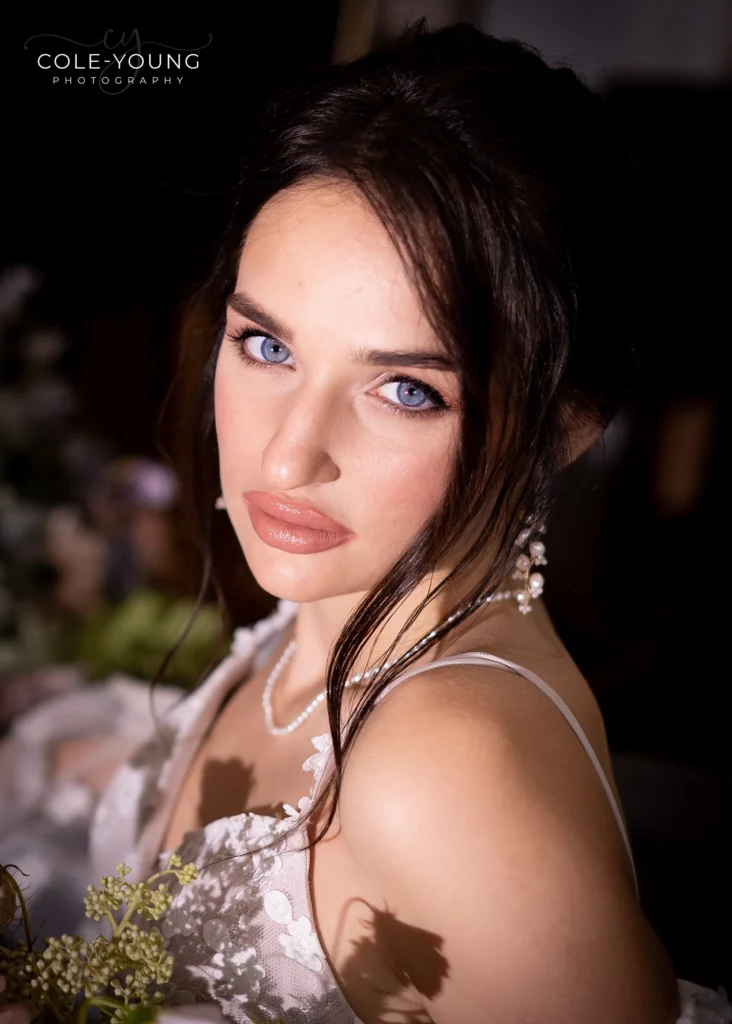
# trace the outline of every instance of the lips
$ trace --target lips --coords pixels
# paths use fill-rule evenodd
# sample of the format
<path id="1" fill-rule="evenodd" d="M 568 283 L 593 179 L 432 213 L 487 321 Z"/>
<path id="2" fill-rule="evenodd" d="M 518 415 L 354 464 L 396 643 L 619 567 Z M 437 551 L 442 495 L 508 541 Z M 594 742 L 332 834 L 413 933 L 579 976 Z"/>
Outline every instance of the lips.
<path id="1" fill-rule="evenodd" d="M 344 536 L 349 535 L 351 531 L 342 524 L 321 512 L 309 503 L 297 502 L 280 499 L 267 492 L 257 491 L 247 491 L 243 496 L 247 504 L 285 523 L 314 530 L 322 531 L 337 536 Z"/>

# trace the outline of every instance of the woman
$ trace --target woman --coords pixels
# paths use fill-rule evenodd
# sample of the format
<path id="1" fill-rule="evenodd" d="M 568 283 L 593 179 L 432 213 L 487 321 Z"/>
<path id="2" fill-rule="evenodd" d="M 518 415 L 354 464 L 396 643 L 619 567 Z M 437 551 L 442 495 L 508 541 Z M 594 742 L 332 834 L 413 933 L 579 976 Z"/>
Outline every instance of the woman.
<path id="1" fill-rule="evenodd" d="M 210 292 L 221 316 L 201 382 L 200 501 L 207 530 L 214 505 L 224 508 L 259 586 L 280 600 L 273 615 L 236 634 L 231 653 L 196 691 L 162 720 L 159 735 L 118 772 L 99 803 L 92 838 L 98 872 L 124 859 L 143 878 L 174 849 L 200 866 L 199 880 L 181 889 L 163 924 L 176 963 L 171 1001 L 214 1003 L 232 1021 L 281 1018 L 289 1022 L 474 1021 L 617 1024 L 727 1019 L 696 1016 L 660 942 L 639 909 L 634 869 L 598 706 L 541 605 L 543 534 L 557 472 L 596 440 L 622 401 L 627 372 L 632 210 L 625 162 L 599 100 L 567 69 L 549 69 L 534 51 L 461 24 L 429 33 L 421 20 L 392 49 L 317 71 L 272 102 L 246 160 L 245 175 Z M 301 770 L 314 772 L 308 797 Z"/>

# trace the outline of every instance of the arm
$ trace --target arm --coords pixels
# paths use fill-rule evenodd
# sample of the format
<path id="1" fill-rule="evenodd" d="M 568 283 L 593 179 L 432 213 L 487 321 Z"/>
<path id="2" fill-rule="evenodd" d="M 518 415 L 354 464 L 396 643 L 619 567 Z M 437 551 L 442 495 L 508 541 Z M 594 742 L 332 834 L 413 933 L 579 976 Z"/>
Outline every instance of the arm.
<path id="1" fill-rule="evenodd" d="M 502 718 L 488 701 L 478 704 L 453 682 L 449 699 L 438 702 L 406 684 L 376 711 L 355 744 L 344 774 L 340 821 L 356 870 L 367 882 L 372 904 L 396 916 L 388 957 L 395 970 L 417 994 L 435 1024 L 481 1020 L 515 1024 L 541 1020 L 542 1024 L 668 1024 L 677 1020 L 677 989 L 665 953 L 641 912 L 625 876 L 592 825 L 591 801 L 604 799 L 596 779 L 583 787 L 568 786 L 556 769 L 558 734 L 548 728 L 545 735 Z M 586 755 L 567 732 L 567 750 L 583 773 Z"/>
<path id="2" fill-rule="evenodd" d="M 66 740 L 56 744 L 51 771 L 53 781 L 72 780 L 85 784 L 97 794 L 101 793 L 119 766 L 126 761 L 138 744 L 137 739 L 129 736 L 117 736 L 112 734 Z"/>
<path id="3" fill-rule="evenodd" d="M 53 744 L 53 755 L 48 779 L 51 784 L 59 780 L 72 778 L 88 785 L 98 794 L 102 791 L 116 769 L 129 755 L 135 746 L 135 741 L 102 735 L 97 736 L 63 740 Z M 9 739 L 2 739 L 0 743 L 0 780 L 11 778 L 13 760 L 13 744 Z"/>

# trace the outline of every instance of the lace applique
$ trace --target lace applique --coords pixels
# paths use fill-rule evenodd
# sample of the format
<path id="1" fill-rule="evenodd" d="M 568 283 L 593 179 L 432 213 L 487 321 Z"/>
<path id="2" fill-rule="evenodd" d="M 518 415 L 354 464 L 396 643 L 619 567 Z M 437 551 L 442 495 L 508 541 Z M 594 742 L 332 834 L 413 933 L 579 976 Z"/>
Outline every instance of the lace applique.
<path id="1" fill-rule="evenodd" d="M 298 805 L 297 809 L 285 802 L 282 806 L 289 819 L 297 820 L 308 811 L 312 801 L 310 796 L 304 796 L 298 801 Z"/>
<path id="2" fill-rule="evenodd" d="M 202 1010 L 214 1002 L 228 1024 L 243 1024 L 282 1017 L 292 1024 L 322 1021 L 331 1024 L 360 1024 L 338 986 L 318 937 L 308 889 L 308 854 L 300 845 L 302 818 L 310 808 L 332 750 L 329 733 L 312 739 L 314 753 L 303 763 L 303 771 L 313 772 L 309 794 L 293 805 L 283 803 L 280 817 L 249 812 L 217 820 L 186 834 L 175 852 L 198 866 L 198 877 L 192 885 L 170 884 L 174 902 L 159 924 L 175 962 L 166 997 L 166 1004 Z M 111 820 L 130 818 L 123 835 L 115 834 L 115 848 L 104 852 L 117 864 L 120 844 L 138 854 L 139 870 L 146 874 L 155 867 L 146 860 L 157 857 L 159 822 L 153 817 L 141 837 L 137 819 L 149 776 L 157 783 L 158 806 L 163 806 L 164 780 L 175 789 L 187 754 L 197 743 L 230 684 L 247 659 L 267 650 L 268 640 L 290 621 L 295 605 L 281 600 L 275 613 L 266 620 L 234 631 L 232 653 L 201 687 L 166 716 L 165 726 L 171 730 L 164 751 L 146 750 L 125 780 L 127 791 L 114 801 L 104 835 L 112 836 Z M 170 852 L 164 852 L 157 863 L 166 862 Z"/>
<path id="3" fill-rule="evenodd" d="M 290 821 L 261 815 L 244 814 L 235 818 L 221 819 L 213 822 L 205 827 L 206 843 L 214 848 L 230 850 L 232 855 L 240 856 L 246 852 L 248 865 L 247 870 L 251 872 L 251 881 L 258 883 L 281 870 L 282 866 L 281 854 L 284 849 L 284 840 L 278 844 L 260 849 L 265 843 L 269 843 L 275 836 L 285 834 L 289 829 Z"/>
<path id="4" fill-rule="evenodd" d="M 302 771 L 312 771 L 314 775 L 314 779 L 309 796 L 312 798 L 320 784 L 332 752 L 332 742 L 330 733 L 326 733 L 318 736 L 313 737 L 311 741 L 316 748 L 316 753 L 309 756 L 302 766 Z"/>
<path id="5" fill-rule="evenodd" d="M 304 915 L 294 920 L 291 903 L 283 891 L 271 890 L 264 896 L 264 907 L 269 917 L 278 923 L 286 925 L 288 933 L 279 935 L 279 941 L 284 948 L 285 955 L 313 971 L 322 972 L 324 954 L 309 917 Z"/>
<path id="6" fill-rule="evenodd" d="M 221 994 L 228 998 L 236 997 L 244 1003 L 259 996 L 261 980 L 266 976 L 265 970 L 256 960 L 256 951 L 252 946 L 246 949 L 216 953 L 212 958 L 213 967 L 211 972 L 218 982 Z"/>
<path id="7" fill-rule="evenodd" d="M 254 947 L 237 948 L 224 921 L 220 919 L 209 919 L 203 926 L 202 933 L 204 941 L 214 952 L 211 961 L 212 966 L 207 972 L 216 984 L 219 997 L 238 1000 L 246 1003 L 260 995 L 261 982 L 266 976 L 266 971 L 257 960 L 257 953 Z"/>

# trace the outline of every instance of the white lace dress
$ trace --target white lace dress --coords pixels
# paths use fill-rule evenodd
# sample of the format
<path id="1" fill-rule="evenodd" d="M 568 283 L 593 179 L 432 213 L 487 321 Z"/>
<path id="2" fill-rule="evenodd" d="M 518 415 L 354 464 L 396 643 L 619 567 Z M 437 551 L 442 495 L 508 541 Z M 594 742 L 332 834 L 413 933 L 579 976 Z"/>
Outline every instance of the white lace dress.
<path id="1" fill-rule="evenodd" d="M 187 834 L 176 852 L 199 867 L 199 877 L 191 886 L 173 887 L 177 897 L 160 926 L 176 963 L 169 1004 L 216 1003 L 229 1020 L 249 1023 L 248 1009 L 260 1020 L 281 1017 L 291 1024 L 320 1021 L 330 1024 L 361 1024 L 337 983 L 315 930 L 308 886 L 309 857 L 302 831 L 290 834 L 294 822 L 307 807 L 325 770 L 331 737 L 327 734 L 313 738 L 315 753 L 303 764 L 303 772 L 313 772 L 311 786 L 295 808 L 284 804 L 282 818 L 249 812 L 218 820 Z M 149 740 L 115 776 L 97 806 L 89 836 L 94 877 L 113 872 L 116 864 L 123 860 L 133 869 L 129 879 L 144 878 L 167 861 L 170 850 L 156 858 L 176 795 L 194 755 L 227 694 L 248 670 L 255 670 L 265 659 L 294 612 L 294 603 L 281 601 L 273 614 L 252 627 L 235 630 L 231 652 L 198 689 L 166 715 L 160 735 Z M 277 836 L 280 840 L 275 847 L 258 852 L 259 846 Z"/>
<path id="2" fill-rule="evenodd" d="M 177 890 L 174 903 L 160 926 L 168 940 L 175 966 L 168 1003 L 197 1008 L 201 1020 L 210 1019 L 211 1009 L 237 1024 L 280 1017 L 291 1024 L 362 1024 L 346 1000 L 316 933 L 309 889 L 309 852 L 303 848 L 303 831 L 291 828 L 306 809 L 328 767 L 331 746 L 329 733 L 311 738 L 316 752 L 303 763 L 303 771 L 313 773 L 312 784 L 295 809 L 285 803 L 281 819 L 251 812 L 220 819 L 187 834 L 176 852 L 199 867 L 198 880 Z M 167 861 L 167 854 L 157 856 L 179 788 L 206 732 L 233 686 L 266 661 L 298 605 L 282 599 L 273 613 L 250 628 L 236 630 L 231 652 L 199 688 L 166 713 L 158 736 L 148 741 L 115 775 L 96 808 L 90 837 L 93 878 L 112 872 L 121 860 L 133 868 L 129 879 L 143 878 Z M 732 1010 L 725 993 L 678 981 L 683 1011 L 676 1024 L 732 1024 Z M 495 658 L 497 666 L 520 672 L 543 689 L 567 718 L 593 760 L 614 806 L 609 786 L 576 720 L 549 686 L 519 666 Z M 258 849 L 275 836 L 280 840 L 269 850 Z M 394 685 L 420 669 L 405 673 Z"/>

